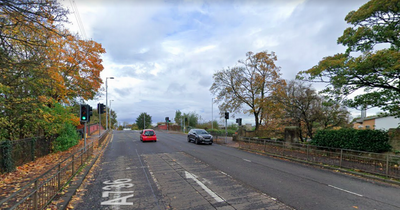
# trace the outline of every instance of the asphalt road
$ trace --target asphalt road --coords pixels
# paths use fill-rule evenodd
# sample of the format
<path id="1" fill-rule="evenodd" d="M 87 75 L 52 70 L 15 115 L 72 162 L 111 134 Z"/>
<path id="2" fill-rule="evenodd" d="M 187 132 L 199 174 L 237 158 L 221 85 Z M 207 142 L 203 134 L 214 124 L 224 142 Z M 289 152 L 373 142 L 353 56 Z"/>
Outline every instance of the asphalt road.
<path id="1" fill-rule="evenodd" d="M 139 141 L 139 131 L 114 131 L 113 137 L 100 160 L 99 167 L 94 172 L 94 182 L 89 184 L 80 204 L 74 209 L 293 209 L 317 210 L 344 209 L 400 209 L 400 188 L 398 187 L 357 178 L 352 176 L 314 167 L 263 156 L 220 145 L 196 145 L 192 143 L 188 143 L 185 135 L 162 132 L 157 132 L 159 142 L 149 142 L 143 143 Z"/>

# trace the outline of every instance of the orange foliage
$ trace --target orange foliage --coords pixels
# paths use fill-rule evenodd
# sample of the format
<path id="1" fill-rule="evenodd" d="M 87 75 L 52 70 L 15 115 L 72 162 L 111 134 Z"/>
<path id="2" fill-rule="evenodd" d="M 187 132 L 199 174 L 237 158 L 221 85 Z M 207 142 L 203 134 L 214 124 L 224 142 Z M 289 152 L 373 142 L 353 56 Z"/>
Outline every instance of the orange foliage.
<path id="1" fill-rule="evenodd" d="M 92 98 L 101 86 L 102 82 L 100 77 L 100 73 L 104 68 L 102 64 L 101 54 L 105 53 L 105 49 L 98 43 L 92 40 L 80 40 L 75 36 L 69 35 L 64 37 L 54 36 L 48 41 L 52 44 L 46 53 L 49 61 L 42 64 L 43 71 L 48 77 L 45 84 L 48 84 L 49 91 L 53 99 L 67 103 L 72 99 L 79 96 L 87 100 Z M 64 33 L 68 33 L 68 31 L 64 31 Z"/>

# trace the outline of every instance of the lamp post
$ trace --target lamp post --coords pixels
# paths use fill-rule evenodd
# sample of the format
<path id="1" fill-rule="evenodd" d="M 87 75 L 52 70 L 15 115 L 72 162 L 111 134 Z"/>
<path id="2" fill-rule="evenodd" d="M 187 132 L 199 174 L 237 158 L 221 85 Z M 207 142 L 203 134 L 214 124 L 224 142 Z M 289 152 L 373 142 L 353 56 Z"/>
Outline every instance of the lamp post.
<path id="1" fill-rule="evenodd" d="M 109 118 L 110 122 L 109 125 L 112 130 L 111 119 L 111 102 L 115 100 L 110 100 L 110 105 L 109 114 Z"/>
<path id="2" fill-rule="evenodd" d="M 212 128 L 213 130 L 213 102 L 214 98 L 213 98 L 212 99 L 212 121 L 211 119 Z M 215 98 L 215 99 L 219 99 L 217 98 Z"/>
<path id="3" fill-rule="evenodd" d="M 110 79 L 114 79 L 114 77 L 106 77 L 106 125 L 106 130 L 108 130 L 108 119 L 107 112 L 108 112 L 107 110 L 109 110 L 108 107 L 108 102 L 107 104 L 108 100 L 108 85 L 107 80 Z"/>

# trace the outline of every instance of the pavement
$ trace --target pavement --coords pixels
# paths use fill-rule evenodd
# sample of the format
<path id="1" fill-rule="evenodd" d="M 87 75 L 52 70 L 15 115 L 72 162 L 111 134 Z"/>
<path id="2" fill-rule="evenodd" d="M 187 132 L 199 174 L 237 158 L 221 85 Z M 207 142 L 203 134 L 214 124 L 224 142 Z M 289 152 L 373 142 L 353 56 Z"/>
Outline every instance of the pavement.
<path id="1" fill-rule="evenodd" d="M 66 191 L 58 197 L 57 197 L 53 200 L 58 210 L 59 209 L 67 209 L 68 205 L 72 198 L 80 187 L 88 174 L 97 160 L 104 150 L 109 142 L 110 136 L 109 136 L 103 141 L 103 145 L 99 148 L 97 148 L 94 152 L 94 158 L 90 160 L 90 162 L 83 169 L 83 170 L 72 179 Z M 97 141 L 99 137 L 98 132 L 96 132 L 89 136 L 87 137 L 86 142 L 88 144 L 92 142 Z M 102 134 L 106 132 L 107 131 L 103 130 Z M 96 149 L 97 145 L 95 145 Z"/>

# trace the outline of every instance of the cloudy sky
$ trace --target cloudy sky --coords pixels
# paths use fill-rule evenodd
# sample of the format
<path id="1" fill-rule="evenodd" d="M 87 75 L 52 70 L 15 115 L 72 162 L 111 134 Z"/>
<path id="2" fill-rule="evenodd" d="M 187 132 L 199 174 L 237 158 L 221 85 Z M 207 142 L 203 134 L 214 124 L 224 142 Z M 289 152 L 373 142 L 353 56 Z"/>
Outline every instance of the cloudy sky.
<path id="1" fill-rule="evenodd" d="M 108 79 L 108 99 L 112 101 L 111 108 L 117 112 L 119 122 L 133 123 L 141 112 L 145 112 L 152 116 L 153 123 L 164 121 L 165 117 L 174 118 L 176 109 L 185 113 L 194 112 L 201 116 L 202 121 L 210 121 L 212 117 L 212 95 L 209 90 L 213 82 L 213 74 L 217 71 L 233 66 L 249 52 L 274 51 L 278 57 L 277 65 L 281 67 L 282 78 L 292 80 L 299 71 L 306 70 L 317 64 L 322 58 L 346 50 L 342 45 L 337 45 L 337 39 L 349 25 L 343 20 L 349 11 L 356 10 L 368 1 L 364 0 L 191 0 L 75 0 L 63 0 L 63 4 L 70 9 L 71 30 L 102 44 L 108 53 L 103 55 L 103 64 L 105 68 L 101 75 L 105 85 L 106 77 L 112 77 L 116 79 Z M 255 123 L 252 116 L 237 114 L 236 117 L 242 117 L 244 123 Z M 220 119 L 218 105 L 214 103 L 213 114 L 215 121 Z M 98 102 L 106 104 L 105 94 L 99 100 L 87 102 L 94 108 Z M 79 30 L 76 16 L 80 17 L 84 30 Z M 323 85 L 313 85 L 318 91 Z M 353 116 L 359 115 L 359 111 L 353 110 Z M 73 10 L 72 4 L 76 5 L 77 10 Z M 236 121 L 230 118 L 231 123 Z"/>

